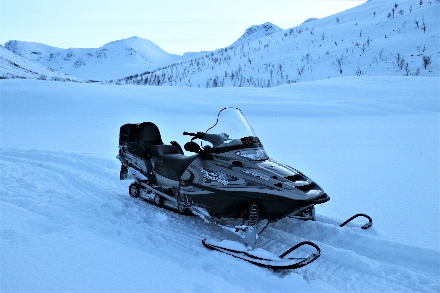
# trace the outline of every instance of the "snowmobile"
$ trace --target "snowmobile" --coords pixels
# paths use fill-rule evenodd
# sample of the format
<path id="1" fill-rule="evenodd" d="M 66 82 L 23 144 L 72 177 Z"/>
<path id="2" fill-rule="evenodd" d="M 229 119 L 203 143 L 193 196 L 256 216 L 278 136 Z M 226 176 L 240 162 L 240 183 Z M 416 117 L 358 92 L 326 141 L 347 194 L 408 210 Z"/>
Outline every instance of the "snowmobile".
<path id="1" fill-rule="evenodd" d="M 312 262 L 320 256 L 320 249 L 316 244 L 306 241 L 299 243 L 278 256 L 255 248 L 257 238 L 269 223 L 288 217 L 306 220 L 315 220 L 315 205 L 327 202 L 331 199 L 318 184 L 298 170 L 269 158 L 261 142 L 238 108 L 224 108 L 219 112 L 216 123 L 205 132 L 183 132 L 183 135 L 190 136 L 191 140 L 184 145 L 184 149 L 193 155 L 186 155 L 176 140 L 164 145 L 158 128 L 152 121 L 135 124 L 126 124 L 120 127 L 118 158 L 121 162 L 120 180 L 135 179 L 129 187 L 129 194 L 134 197 L 139 197 L 161 207 L 171 208 L 180 213 L 197 215 L 209 223 L 213 223 L 238 235 L 244 240 L 245 245 L 231 241 L 218 241 L 204 239 L 202 242 L 205 247 L 225 253 L 263 267 L 277 269 L 289 269 L 302 267 Z M 308 247 L 314 251 L 301 258 L 287 257 L 294 251 L 301 247 Z M 370 221 L 361 228 L 367 229 L 372 223 L 371 218 L 363 214 L 359 214 L 352 217 L 364 216 Z"/>

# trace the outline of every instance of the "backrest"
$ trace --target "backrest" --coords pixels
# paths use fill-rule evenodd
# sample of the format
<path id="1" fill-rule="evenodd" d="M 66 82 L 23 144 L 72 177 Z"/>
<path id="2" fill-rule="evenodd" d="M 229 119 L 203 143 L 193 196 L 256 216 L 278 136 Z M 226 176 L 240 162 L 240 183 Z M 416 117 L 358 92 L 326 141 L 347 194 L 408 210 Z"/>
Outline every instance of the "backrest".
<path id="1" fill-rule="evenodd" d="M 124 125 L 120 127 L 119 141 L 119 145 L 122 146 L 126 146 L 130 143 L 135 141 L 136 137 L 137 129 L 139 124 L 124 124 Z"/>
<path id="2" fill-rule="evenodd" d="M 163 144 L 160 133 L 158 128 L 154 123 L 150 122 L 144 122 L 138 125 L 137 129 L 136 142 L 145 147 L 151 146 L 154 145 L 161 145 Z"/>

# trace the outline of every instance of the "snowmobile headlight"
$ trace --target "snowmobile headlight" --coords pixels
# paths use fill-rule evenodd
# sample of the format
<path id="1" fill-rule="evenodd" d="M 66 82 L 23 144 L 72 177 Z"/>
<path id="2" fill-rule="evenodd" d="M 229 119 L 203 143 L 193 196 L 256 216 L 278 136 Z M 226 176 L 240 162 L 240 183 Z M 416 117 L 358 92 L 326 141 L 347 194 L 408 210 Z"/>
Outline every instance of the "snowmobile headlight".
<path id="1" fill-rule="evenodd" d="M 263 148 L 254 148 L 250 149 L 244 149 L 237 152 L 235 153 L 239 156 L 250 160 L 256 160 L 260 161 L 268 159 L 268 158 L 267 154 Z"/>

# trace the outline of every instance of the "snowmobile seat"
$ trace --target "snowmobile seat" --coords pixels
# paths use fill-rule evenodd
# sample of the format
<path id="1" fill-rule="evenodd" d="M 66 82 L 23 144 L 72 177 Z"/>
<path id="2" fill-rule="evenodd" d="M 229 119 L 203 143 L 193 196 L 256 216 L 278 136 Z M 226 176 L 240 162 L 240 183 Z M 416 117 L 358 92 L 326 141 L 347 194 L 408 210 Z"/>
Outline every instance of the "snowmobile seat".
<path id="1" fill-rule="evenodd" d="M 178 149 L 172 145 L 157 145 L 152 147 L 149 153 L 150 159 L 156 163 L 153 164 L 154 168 L 154 172 L 169 179 L 176 181 L 180 180 L 181 176 L 188 165 L 197 158 L 197 155 L 192 156 L 188 156 L 182 155 Z"/>
<path id="2" fill-rule="evenodd" d="M 141 157 L 145 157 L 155 145 L 163 145 L 159 129 L 154 123 L 150 122 L 144 122 L 137 125 L 136 134 L 134 141 L 129 144 L 130 151 L 136 155 Z"/>
<path id="3" fill-rule="evenodd" d="M 137 136 L 136 138 L 137 142 L 145 146 L 146 147 L 154 145 L 162 145 L 163 143 L 162 141 L 160 132 L 158 128 L 154 123 L 150 122 L 142 122 L 138 127 L 137 132 Z"/>

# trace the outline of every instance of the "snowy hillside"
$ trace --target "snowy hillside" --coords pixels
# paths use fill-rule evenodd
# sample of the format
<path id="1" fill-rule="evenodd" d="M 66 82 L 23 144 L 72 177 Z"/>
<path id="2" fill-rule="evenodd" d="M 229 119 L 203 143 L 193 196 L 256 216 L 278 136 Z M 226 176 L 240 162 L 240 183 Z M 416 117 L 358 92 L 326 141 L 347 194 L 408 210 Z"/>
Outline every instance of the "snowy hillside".
<path id="1" fill-rule="evenodd" d="M 372 0 L 349 10 L 321 19 L 305 22 L 299 26 L 272 34 L 237 46 L 232 46 L 191 59 L 174 63 L 154 71 L 145 72 L 114 81 L 118 83 L 153 85 L 182 85 L 196 87 L 225 87 L 234 86 L 269 87 L 286 84 L 347 76 L 378 76 L 382 75 L 403 76 L 440 76 L 440 70 L 438 46 L 439 42 L 440 12 L 440 1 L 405 0 L 401 1 L 387 1 Z"/>
<path id="2" fill-rule="evenodd" d="M 440 288 L 439 149 L 440 102 L 439 77 L 386 77 L 356 76 L 287 85 L 267 89 L 251 88 L 215 88 L 115 86 L 110 85 L 29 80 L 0 80 L 1 87 L 0 212 L 0 290 L 7 292 L 122 292 L 316 292 L 439 292 Z M 204 248 L 200 242 L 204 237 L 220 240 L 232 237 L 229 233 L 194 216 L 183 216 L 130 197 L 128 191 L 129 181 L 119 181 L 119 163 L 116 159 L 119 127 L 128 122 L 154 121 L 159 127 L 164 141 L 176 140 L 183 145 L 187 140 L 182 131 L 204 131 L 214 123 L 219 109 L 226 106 L 240 107 L 260 138 L 270 157 L 297 168 L 318 182 L 331 197 L 330 202 L 317 206 L 317 222 L 307 222 L 287 218 L 272 225 L 258 239 L 258 246 L 276 254 L 299 241 L 312 240 L 322 249 L 321 257 L 311 264 L 298 270 L 274 272 Z M 372 216 L 374 224 L 370 230 L 364 231 L 353 225 L 339 229 L 338 224 L 356 212 L 364 212 Z"/>
<path id="3" fill-rule="evenodd" d="M 250 27 L 246 29 L 245 33 L 236 41 L 229 47 L 234 47 L 254 41 L 263 37 L 265 37 L 279 31 L 282 31 L 282 29 L 272 23 L 266 22 L 266 23 L 259 25 L 255 25 Z"/>
<path id="4" fill-rule="evenodd" d="M 69 76 L 56 71 L 50 69 L 46 67 L 35 62 L 33 62 L 26 58 L 17 55 L 6 49 L 4 46 L 0 45 L 0 79 L 9 79 L 13 78 L 28 79 L 54 80 L 63 81 L 82 81 L 82 79 L 73 76 Z"/>
<path id="5" fill-rule="evenodd" d="M 151 41 L 133 36 L 132 38 L 111 42 L 97 49 L 82 49 L 78 48 L 62 49 L 49 46 L 43 44 L 19 41 L 9 41 L 4 45 L 7 49 L 16 54 L 47 67 L 60 72 L 81 77 L 85 79 L 100 80 L 112 79 L 118 76 L 122 76 L 145 70 L 154 69 L 164 64 L 177 60 L 180 56 L 169 54 Z"/>
<path id="6" fill-rule="evenodd" d="M 39 64 L 62 73 L 88 79 L 120 84 L 161 85 L 173 86 L 178 85 L 197 87 L 217 87 L 232 86 L 269 87 L 300 82 L 348 76 L 374 75 L 413 76 L 440 76 L 439 37 L 439 26 L 440 2 L 412 0 L 393 1 L 389 0 L 382 1 L 372 0 L 349 10 L 321 19 L 309 18 L 299 26 L 283 30 L 270 23 L 252 26 L 235 42 L 230 46 L 210 52 L 188 52 L 181 56 L 169 54 L 150 41 L 136 37 L 112 42 L 96 49 L 63 49 L 51 47 L 43 44 L 18 41 L 9 41 L 4 45 L 10 51 Z M 3 66 L 3 77 L 14 76 L 16 68 Z M 12 62 L 0 51 L 4 65 Z"/>
<path id="7" fill-rule="evenodd" d="M 275 32 L 283 30 L 275 25 L 268 22 L 261 25 L 255 25 L 247 28 L 245 32 L 238 40 L 234 42 L 231 46 L 236 46 L 240 44 L 247 43 L 254 40 L 267 36 Z M 215 52 L 223 50 L 221 49 L 212 52 L 208 51 L 194 52 L 187 52 L 183 54 L 181 59 L 184 60 L 192 59 L 203 58 L 208 55 L 215 54 Z"/>

